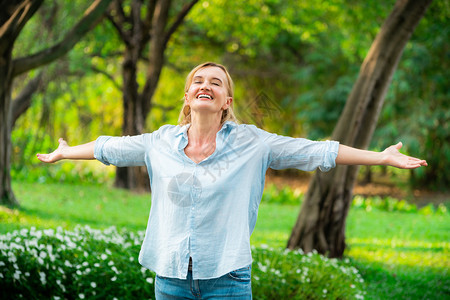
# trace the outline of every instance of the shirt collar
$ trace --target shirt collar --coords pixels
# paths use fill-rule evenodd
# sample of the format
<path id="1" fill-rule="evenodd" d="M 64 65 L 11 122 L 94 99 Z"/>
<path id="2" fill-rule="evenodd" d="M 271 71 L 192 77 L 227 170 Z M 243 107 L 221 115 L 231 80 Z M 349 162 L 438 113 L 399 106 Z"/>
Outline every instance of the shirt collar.
<path id="1" fill-rule="evenodd" d="M 188 137 L 187 132 L 191 124 L 185 124 L 187 125 L 180 126 L 177 131 L 175 135 L 177 138 L 182 137 L 176 142 L 178 145 L 177 149 L 184 149 L 186 146 L 188 142 Z M 229 133 L 234 127 L 238 127 L 236 123 L 231 121 L 227 121 L 221 126 L 223 127 L 219 130 L 218 134 L 223 134 Z M 223 139 L 219 139 L 220 142 Z"/>
<path id="2" fill-rule="evenodd" d="M 183 135 L 186 139 L 187 137 L 187 132 L 191 124 L 185 124 L 187 125 L 180 126 L 178 130 L 175 135 L 176 136 Z M 228 129 L 232 130 L 231 129 L 237 126 L 238 125 L 234 122 L 230 121 L 226 121 L 222 126 L 222 128 L 218 132 L 225 131 Z"/>

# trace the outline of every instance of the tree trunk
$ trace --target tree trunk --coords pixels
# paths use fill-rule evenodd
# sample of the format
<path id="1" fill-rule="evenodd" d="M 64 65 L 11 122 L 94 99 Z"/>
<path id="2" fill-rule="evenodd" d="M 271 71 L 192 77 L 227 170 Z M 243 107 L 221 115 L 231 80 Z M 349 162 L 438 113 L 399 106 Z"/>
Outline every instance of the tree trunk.
<path id="1" fill-rule="evenodd" d="M 15 206 L 19 204 L 13 193 L 11 185 L 10 168 L 11 146 L 11 128 L 13 121 L 11 102 L 11 90 L 13 75 L 12 53 L 14 42 L 27 21 L 31 18 L 43 2 L 43 0 L 34 1 L 30 0 L 24 1 L 11 1 L 7 7 L 3 7 L 4 10 L 0 17 L 0 112 L 0 205 Z"/>
<path id="2" fill-rule="evenodd" d="M 186 15 L 198 0 L 194 0 L 184 5 L 169 27 L 170 0 L 149 1 L 146 10 L 146 14 L 143 18 L 141 13 L 142 5 L 141 1 L 133 0 L 131 4 L 131 12 L 127 17 L 120 1 L 115 1 L 114 5 L 108 13 L 108 17 L 117 31 L 125 46 L 124 60 L 122 64 L 123 88 L 123 118 L 122 135 L 135 135 L 144 133 L 146 119 L 152 108 L 152 98 L 156 89 L 164 63 L 164 53 L 171 36 L 182 23 Z M 115 187 L 126 188 L 141 192 L 150 190 L 148 174 L 144 167 L 132 167 L 122 168 L 118 167 L 116 172 Z M 137 81 L 138 67 L 138 62 L 141 57 L 146 46 L 150 41 L 149 59 L 146 80 L 141 93 L 139 93 L 139 85 Z"/>
<path id="3" fill-rule="evenodd" d="M 0 188 L 1 186 L 0 195 L 0 205 L 16 206 L 18 204 L 11 187 L 10 167 L 11 147 L 11 134 L 12 114 L 10 97 L 11 93 L 10 91 L 11 85 L 11 59 L 12 45 L 11 49 L 7 49 L 0 59 L 0 103 L 1 107 L 0 122 L 0 143 L 3 145 L 0 148 Z"/>
<path id="4" fill-rule="evenodd" d="M 6 4 L 2 3 L 2 11 L 0 14 L 0 198 L 0 205 L 17 206 L 18 202 L 13 193 L 11 186 L 10 168 L 11 146 L 11 135 L 12 125 L 18 116 L 16 113 L 20 112 L 21 107 L 14 107 L 14 117 L 11 99 L 11 88 L 14 77 L 32 69 L 50 63 L 68 52 L 92 27 L 100 18 L 111 0 L 95 0 L 86 11 L 82 18 L 66 36 L 61 42 L 50 48 L 41 51 L 36 54 L 14 60 L 12 58 L 12 52 L 16 39 L 25 25 L 42 4 L 43 0 L 17 0 L 10 1 Z M 26 104 L 25 100 L 20 104 Z M 26 107 L 22 111 L 26 111 Z"/>
<path id="5" fill-rule="evenodd" d="M 404 48 L 410 37 L 432 0 L 399 0 L 381 28 L 370 49 L 361 67 L 358 77 L 331 138 L 339 141 L 343 144 L 364 149 L 368 147 L 374 131 L 380 111 L 384 101 L 385 95 Z M 352 192 L 358 171 L 359 166 L 339 166 L 327 173 L 316 172 L 311 182 L 306 196 L 296 223 L 292 231 L 287 247 L 291 249 L 302 248 L 306 253 L 316 249 L 319 253 L 326 254 L 330 257 L 342 257 L 345 249 L 345 223 L 352 197 Z"/>

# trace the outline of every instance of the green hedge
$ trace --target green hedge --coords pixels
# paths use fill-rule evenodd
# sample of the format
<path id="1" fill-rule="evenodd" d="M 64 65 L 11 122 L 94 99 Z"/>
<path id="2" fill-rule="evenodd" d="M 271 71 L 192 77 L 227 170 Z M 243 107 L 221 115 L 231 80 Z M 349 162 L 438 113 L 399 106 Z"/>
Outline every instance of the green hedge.
<path id="1" fill-rule="evenodd" d="M 0 236 L 0 299 L 22 298 L 27 299 L 143 299 L 153 298 L 154 284 L 154 273 L 140 266 L 137 260 L 144 232 L 119 231 L 112 227 L 102 231 L 80 226 L 71 231 L 60 228 L 43 230 L 23 229 Z M 305 255 L 300 251 L 289 251 L 282 249 L 272 249 L 264 246 L 252 249 L 254 260 L 252 274 L 254 299 L 363 299 L 363 281 L 358 271 L 346 261 L 325 258 L 315 253 Z"/>

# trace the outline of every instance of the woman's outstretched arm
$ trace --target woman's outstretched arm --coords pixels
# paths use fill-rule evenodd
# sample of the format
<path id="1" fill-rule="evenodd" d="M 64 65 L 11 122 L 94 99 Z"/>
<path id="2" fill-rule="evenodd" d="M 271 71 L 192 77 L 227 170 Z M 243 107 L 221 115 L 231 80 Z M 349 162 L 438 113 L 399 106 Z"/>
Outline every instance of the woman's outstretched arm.
<path id="1" fill-rule="evenodd" d="M 49 163 L 53 163 L 63 159 L 82 160 L 88 160 L 95 159 L 94 154 L 95 141 L 90 142 L 86 144 L 70 147 L 64 139 L 60 138 L 59 140 L 59 145 L 57 149 L 51 153 L 47 154 L 37 154 L 37 158 L 43 162 Z"/>
<path id="2" fill-rule="evenodd" d="M 336 160 L 336 164 L 347 165 L 386 165 L 404 169 L 413 169 L 422 166 L 427 166 L 427 161 L 401 154 L 399 151 L 402 146 L 401 141 L 398 144 L 390 146 L 381 152 L 376 152 L 358 149 L 343 145 L 339 145 L 339 151 Z"/>

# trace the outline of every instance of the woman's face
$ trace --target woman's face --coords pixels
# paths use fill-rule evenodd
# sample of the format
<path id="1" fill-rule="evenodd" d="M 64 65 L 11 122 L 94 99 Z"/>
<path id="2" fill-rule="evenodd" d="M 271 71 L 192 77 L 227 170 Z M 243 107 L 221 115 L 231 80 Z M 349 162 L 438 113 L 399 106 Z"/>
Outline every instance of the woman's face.
<path id="1" fill-rule="evenodd" d="M 186 104 L 190 106 L 191 112 L 202 113 L 217 113 L 221 118 L 221 113 L 231 105 L 232 101 L 232 97 L 229 98 L 227 88 L 228 84 L 226 74 L 218 67 L 209 66 L 201 69 L 195 72 L 194 76 L 188 91 L 185 94 L 185 98 Z"/>

